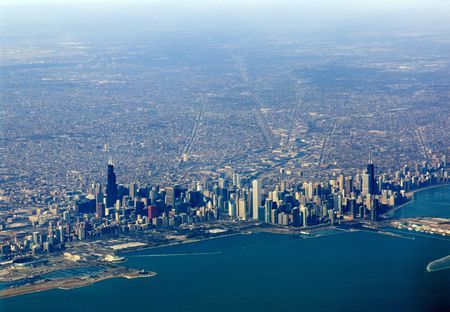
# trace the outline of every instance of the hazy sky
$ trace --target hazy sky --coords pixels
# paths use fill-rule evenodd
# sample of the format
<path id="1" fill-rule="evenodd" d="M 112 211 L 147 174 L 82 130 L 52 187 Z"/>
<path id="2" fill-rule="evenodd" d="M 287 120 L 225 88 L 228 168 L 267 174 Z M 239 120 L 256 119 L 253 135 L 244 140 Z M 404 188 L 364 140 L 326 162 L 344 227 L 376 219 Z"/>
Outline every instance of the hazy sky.
<path id="1" fill-rule="evenodd" d="M 74 4 L 78 6 L 93 7 L 94 5 L 123 6 L 141 5 L 150 6 L 165 6 L 172 9 L 174 4 L 187 6 L 220 7 L 232 7 L 249 6 L 254 8 L 258 6 L 281 6 L 292 5 L 311 8 L 315 7 L 319 9 L 345 9 L 355 8 L 361 10 L 409 9 L 414 8 L 444 7 L 449 8 L 450 0 L 338 0 L 248 0 L 154 0 L 0 0 L 0 5 L 5 6 L 19 6 L 42 5 L 61 5 Z"/>
<path id="2" fill-rule="evenodd" d="M 10 35 L 15 32 L 26 31 L 48 27 L 61 31 L 76 33 L 102 34 L 106 31 L 115 32 L 132 33 L 144 30 L 162 31 L 186 31 L 253 32 L 258 31 L 271 33 L 291 31 L 325 31 L 341 28 L 359 30 L 367 29 L 382 31 L 387 28 L 409 31 L 427 31 L 450 29 L 450 0 L 305 0 L 146 0 L 9 0 L 0 0 L 0 31 Z"/>

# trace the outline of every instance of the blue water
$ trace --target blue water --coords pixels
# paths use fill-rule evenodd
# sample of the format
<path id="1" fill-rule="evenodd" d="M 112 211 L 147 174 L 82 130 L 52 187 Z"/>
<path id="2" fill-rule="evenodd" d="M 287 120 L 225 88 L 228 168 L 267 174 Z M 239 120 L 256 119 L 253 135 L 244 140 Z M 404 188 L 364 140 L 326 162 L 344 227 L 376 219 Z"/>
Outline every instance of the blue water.
<path id="1" fill-rule="evenodd" d="M 432 189 L 425 190 L 414 194 L 414 200 L 403 208 L 395 211 L 394 214 L 395 217 L 417 217 L 421 216 L 426 217 L 437 217 L 450 218 L 450 185 Z"/>
<path id="2" fill-rule="evenodd" d="M 0 311 L 79 311 L 84 309 L 91 311 L 121 311 L 129 309 L 148 311 L 450 311 L 450 270 L 426 272 L 426 266 L 429 262 L 450 254 L 450 241 L 421 237 L 411 240 L 364 232 L 342 233 L 310 239 L 304 239 L 289 235 L 259 234 L 236 236 L 171 247 L 166 247 L 127 254 L 128 261 L 124 265 L 158 272 L 157 277 L 128 280 L 124 279 L 113 279 L 100 282 L 90 286 L 67 291 L 55 290 L 14 297 L 0 301 Z M 440 203 L 439 197 L 446 199 L 450 188 L 419 192 L 413 207 L 420 213 L 419 202 L 429 212 L 429 201 Z M 422 195 L 429 200 L 422 202 Z M 403 209 L 409 209 L 413 203 Z M 434 194 L 430 199 L 429 192 Z"/>

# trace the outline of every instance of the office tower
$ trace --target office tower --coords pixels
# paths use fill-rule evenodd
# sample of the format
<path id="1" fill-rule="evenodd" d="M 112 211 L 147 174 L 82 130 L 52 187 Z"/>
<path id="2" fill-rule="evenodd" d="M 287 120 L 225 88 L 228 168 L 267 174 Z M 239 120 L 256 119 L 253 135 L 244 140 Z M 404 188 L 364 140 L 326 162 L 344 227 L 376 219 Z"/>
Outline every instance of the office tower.
<path id="1" fill-rule="evenodd" d="M 67 222 L 69 221 L 70 215 L 69 211 L 64 211 L 63 214 L 63 220 Z"/>
<path id="2" fill-rule="evenodd" d="M 244 197 L 240 197 L 242 198 L 239 198 L 238 205 L 239 213 L 238 211 L 239 219 L 244 220 L 246 220 L 247 207 L 247 203 Z"/>
<path id="3" fill-rule="evenodd" d="M 405 176 L 407 175 L 409 171 L 409 167 L 406 165 L 404 165 L 402 169 L 402 173 L 404 177 Z"/>
<path id="4" fill-rule="evenodd" d="M 48 234 L 49 236 L 53 236 L 54 232 L 54 228 L 53 223 L 52 221 L 49 221 L 48 228 Z"/>
<path id="5" fill-rule="evenodd" d="M 235 200 L 231 200 L 229 201 L 228 202 L 228 214 L 230 218 L 235 219 L 236 217 L 236 207 L 234 201 Z"/>
<path id="6" fill-rule="evenodd" d="M 353 198 L 347 200 L 347 210 L 351 211 L 350 212 L 350 215 L 353 221 L 355 218 L 356 220 L 358 209 L 356 202 L 357 201 Z"/>
<path id="7" fill-rule="evenodd" d="M 57 241 L 60 243 L 64 243 L 65 241 L 65 233 L 64 229 L 62 225 L 58 226 L 58 227 L 56 231 L 57 235 Z"/>
<path id="8" fill-rule="evenodd" d="M 329 209 L 328 212 L 328 217 L 330 221 L 330 224 L 333 225 L 335 220 L 335 218 L 334 211 L 331 209 Z"/>
<path id="9" fill-rule="evenodd" d="M 358 204 L 359 212 L 359 218 L 365 219 L 366 215 L 366 210 L 364 204 L 360 204 L 359 206 Z"/>
<path id="10" fill-rule="evenodd" d="M 276 209 L 272 209 L 271 212 L 271 223 L 276 224 L 278 224 L 278 210 Z"/>
<path id="11" fill-rule="evenodd" d="M 376 205 L 372 207 L 371 214 L 371 220 L 376 221 L 378 218 L 378 206 Z"/>
<path id="12" fill-rule="evenodd" d="M 165 190 L 166 195 L 165 196 L 165 201 L 166 205 L 172 208 L 176 208 L 177 200 L 180 198 L 181 194 L 181 190 L 178 185 L 174 185 L 173 187 L 167 187 Z"/>
<path id="13" fill-rule="evenodd" d="M 282 225 L 287 226 L 289 221 L 288 214 L 284 212 L 282 212 L 278 214 L 278 224 Z"/>
<path id="14" fill-rule="evenodd" d="M 310 200 L 312 200 L 314 195 L 314 186 L 312 182 L 308 182 L 310 183 L 307 183 L 307 188 L 305 188 L 305 196 Z"/>
<path id="15" fill-rule="evenodd" d="M 265 223 L 269 223 L 271 222 L 271 218 L 272 202 L 272 201 L 268 199 L 265 201 L 264 212 L 264 221 Z"/>
<path id="16" fill-rule="evenodd" d="M 340 175 L 338 179 L 339 189 L 339 191 L 343 194 L 345 189 L 344 176 L 342 175 Z"/>
<path id="17" fill-rule="evenodd" d="M 252 193 L 251 189 L 250 189 L 246 187 L 244 190 L 245 194 L 246 194 L 247 208 L 247 213 L 248 217 L 252 218 Z"/>
<path id="18" fill-rule="evenodd" d="M 97 183 L 95 188 L 94 189 L 94 195 L 95 197 L 96 205 L 100 203 L 103 204 L 104 202 L 104 193 L 103 195 L 101 184 Z"/>
<path id="19" fill-rule="evenodd" d="M 348 175 L 345 179 L 345 195 L 348 196 L 353 192 L 353 178 L 349 176 Z"/>
<path id="20" fill-rule="evenodd" d="M 358 175 L 355 175 L 353 182 L 353 189 L 357 191 L 362 191 L 362 179 L 360 174 L 356 174 Z"/>
<path id="21" fill-rule="evenodd" d="M 368 193 L 369 195 L 371 191 L 370 188 L 370 178 L 369 174 L 364 173 L 363 175 L 362 173 L 362 194 L 367 195 Z"/>
<path id="22" fill-rule="evenodd" d="M 241 188 L 241 180 L 242 178 L 241 174 L 235 173 L 233 175 L 233 185 L 239 188 Z"/>
<path id="23" fill-rule="evenodd" d="M 86 227 L 84 222 L 83 222 L 79 224 L 77 234 L 79 240 L 83 240 L 86 239 Z"/>
<path id="24" fill-rule="evenodd" d="M 253 201 L 252 206 L 253 204 L 253 219 L 257 221 L 259 220 L 259 208 L 261 204 L 261 181 L 258 179 L 252 181 L 252 189 L 253 194 L 252 195 Z"/>
<path id="25" fill-rule="evenodd" d="M 338 193 L 335 193 L 333 196 L 333 210 L 336 212 L 342 213 L 342 195 Z"/>
<path id="26" fill-rule="evenodd" d="M 308 226 L 307 225 L 308 210 L 305 206 L 301 206 L 300 209 L 302 222 L 302 226 L 304 227 Z"/>
<path id="27" fill-rule="evenodd" d="M 114 207 L 115 202 L 116 204 L 118 190 L 116 182 L 116 176 L 114 172 L 114 168 L 111 157 L 108 164 L 107 176 L 106 195 L 107 196 L 106 201 L 106 206 L 109 208 Z"/>
<path id="28" fill-rule="evenodd" d="M 292 210 L 293 220 L 293 226 L 295 227 L 299 227 L 301 223 L 300 216 L 300 211 L 298 207 L 297 207 Z"/>
<path id="29" fill-rule="evenodd" d="M 137 195 L 137 187 L 136 183 L 132 182 L 131 181 L 129 188 L 129 195 L 131 199 L 134 199 Z"/>
<path id="30" fill-rule="evenodd" d="M 153 205 L 149 205 L 148 208 L 148 219 L 150 220 L 157 217 L 157 206 Z"/>
<path id="31" fill-rule="evenodd" d="M 278 205 L 279 203 L 279 193 L 276 189 L 275 191 L 271 192 L 272 201 L 277 203 Z"/>
<path id="32" fill-rule="evenodd" d="M 96 214 L 98 218 L 103 218 L 105 215 L 105 208 L 103 204 L 104 203 L 98 202 L 96 204 Z"/>
<path id="33" fill-rule="evenodd" d="M 286 181 L 281 181 L 280 186 L 280 190 L 281 192 L 285 192 L 286 190 Z"/>
<path id="34" fill-rule="evenodd" d="M 170 207 L 174 207 L 175 203 L 175 192 L 174 187 L 167 187 L 165 190 L 165 201 L 166 205 Z"/>
<path id="35" fill-rule="evenodd" d="M 222 189 L 227 187 L 227 184 L 225 179 L 223 178 L 219 178 L 219 188 L 223 188 Z"/>
<path id="36" fill-rule="evenodd" d="M 368 194 L 374 194 L 378 193 L 377 190 L 377 185 L 375 175 L 375 165 L 372 163 L 368 163 L 367 166 L 366 174 L 368 175 Z"/>

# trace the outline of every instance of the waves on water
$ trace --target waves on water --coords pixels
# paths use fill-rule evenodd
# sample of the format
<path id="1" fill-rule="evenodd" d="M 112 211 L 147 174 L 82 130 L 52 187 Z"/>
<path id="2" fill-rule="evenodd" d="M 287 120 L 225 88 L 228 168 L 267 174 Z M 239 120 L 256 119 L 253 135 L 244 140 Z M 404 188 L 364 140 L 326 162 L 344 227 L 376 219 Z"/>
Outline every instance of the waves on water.
<path id="1" fill-rule="evenodd" d="M 214 255 L 220 254 L 223 252 L 219 251 L 217 252 L 212 252 L 194 253 L 173 253 L 159 254 L 141 255 L 135 255 L 129 257 L 166 257 L 185 256 L 195 256 Z"/>
<path id="2" fill-rule="evenodd" d="M 450 269 L 450 255 L 447 256 L 436 260 L 435 260 L 431 262 L 427 265 L 426 270 L 429 272 L 433 272 L 448 269 Z"/>

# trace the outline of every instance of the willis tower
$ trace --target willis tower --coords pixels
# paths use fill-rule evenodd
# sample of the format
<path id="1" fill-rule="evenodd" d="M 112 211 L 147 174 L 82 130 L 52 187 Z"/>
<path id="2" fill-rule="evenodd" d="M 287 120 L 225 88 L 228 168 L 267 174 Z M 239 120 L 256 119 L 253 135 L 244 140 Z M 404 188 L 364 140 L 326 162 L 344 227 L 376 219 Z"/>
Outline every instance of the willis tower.
<path id="1" fill-rule="evenodd" d="M 116 182 L 116 176 L 114 172 L 114 167 L 112 161 L 110 157 L 108 164 L 107 176 L 106 195 L 106 207 L 111 208 L 109 207 L 113 207 L 116 202 L 117 198 L 118 190 Z"/>

